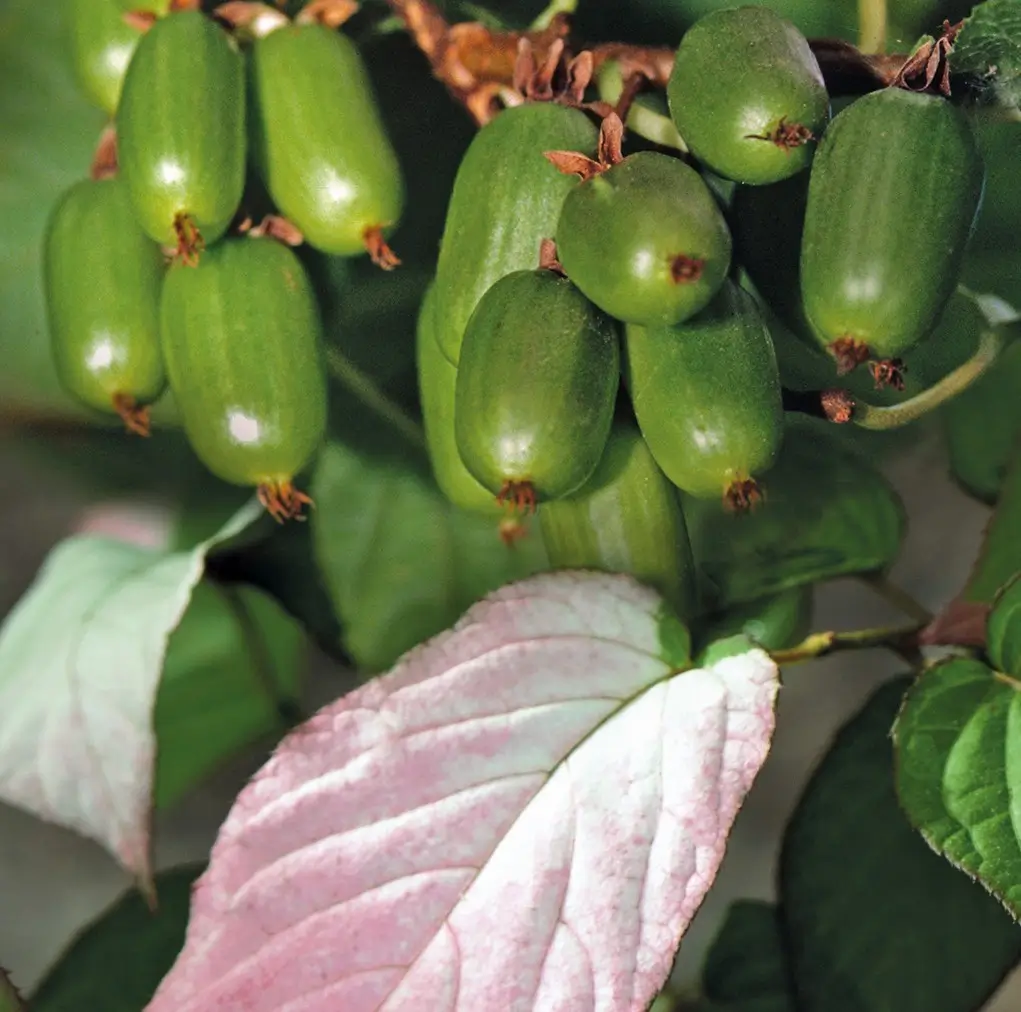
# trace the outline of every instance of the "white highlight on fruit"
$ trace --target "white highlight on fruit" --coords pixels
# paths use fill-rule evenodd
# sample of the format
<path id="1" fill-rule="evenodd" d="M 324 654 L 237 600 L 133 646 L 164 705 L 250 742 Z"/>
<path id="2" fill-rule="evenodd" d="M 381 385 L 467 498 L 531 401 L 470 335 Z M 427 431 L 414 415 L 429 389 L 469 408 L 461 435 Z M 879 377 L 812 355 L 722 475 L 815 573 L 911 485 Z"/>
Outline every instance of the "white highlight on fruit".
<path id="1" fill-rule="evenodd" d="M 261 426 L 259 420 L 238 409 L 231 409 L 228 413 L 228 429 L 232 438 L 238 443 L 247 444 L 257 443 L 261 436 Z"/>
<path id="2" fill-rule="evenodd" d="M 158 177 L 161 182 L 167 185 L 173 185 L 183 182 L 186 173 L 180 163 L 171 159 L 164 159 L 159 162 L 156 168 L 156 172 Z"/>
<path id="3" fill-rule="evenodd" d="M 90 371 L 95 371 L 108 368 L 114 363 L 115 355 L 114 343 L 110 336 L 106 336 L 93 345 L 87 357 L 87 366 Z"/>
<path id="4" fill-rule="evenodd" d="M 329 201 L 335 204 L 347 205 L 352 201 L 355 195 L 353 186 L 349 181 L 331 174 L 324 181 L 324 188 Z"/>
<path id="5" fill-rule="evenodd" d="M 882 294 L 883 282 L 879 275 L 873 274 L 863 274 L 849 278 L 844 282 L 843 289 L 844 298 L 849 301 L 873 302 Z"/>

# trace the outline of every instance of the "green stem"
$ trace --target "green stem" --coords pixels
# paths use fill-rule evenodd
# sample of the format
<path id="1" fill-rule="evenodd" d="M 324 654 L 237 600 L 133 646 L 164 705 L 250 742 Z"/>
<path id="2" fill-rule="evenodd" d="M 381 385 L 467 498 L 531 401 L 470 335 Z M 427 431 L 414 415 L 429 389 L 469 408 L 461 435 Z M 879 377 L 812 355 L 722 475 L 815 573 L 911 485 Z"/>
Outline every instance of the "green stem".
<path id="1" fill-rule="evenodd" d="M 638 135 L 660 146 L 672 148 L 684 153 L 688 153 L 688 148 L 670 117 L 660 114 L 634 101 L 627 113 L 626 127 Z M 612 60 L 606 62 L 599 70 L 597 83 L 600 99 L 615 107 L 624 92 L 624 79 L 618 63 Z"/>
<path id="2" fill-rule="evenodd" d="M 887 0 L 858 0 L 859 26 L 859 50 L 866 54 L 881 54 L 885 52 L 887 31 Z"/>
<path id="3" fill-rule="evenodd" d="M 914 397 L 895 405 L 884 407 L 879 407 L 856 401 L 852 421 L 858 426 L 872 430 L 886 430 L 904 426 L 931 412 L 973 384 L 994 364 L 999 354 L 1008 341 L 1008 336 L 1000 327 L 985 331 L 981 336 L 976 352 L 970 359 L 931 387 Z"/>
<path id="4" fill-rule="evenodd" d="M 934 618 L 933 614 L 904 590 L 884 577 L 878 576 L 862 577 L 862 582 L 891 605 L 913 620 L 925 624 L 930 623 Z"/>
<path id="5" fill-rule="evenodd" d="M 328 370 L 335 379 L 343 385 L 368 408 L 378 415 L 415 446 L 425 448 L 425 436 L 420 424 L 377 387 L 373 380 L 355 365 L 339 350 L 331 347 L 325 353 Z"/>
<path id="6" fill-rule="evenodd" d="M 574 13 L 577 8 L 578 0 L 550 0 L 549 6 L 535 18 L 530 27 L 531 31 L 540 32 L 548 28 L 557 16 L 562 14 L 569 15 Z"/>
<path id="7" fill-rule="evenodd" d="M 771 652 L 772 659 L 780 666 L 811 660 L 841 651 L 869 649 L 883 647 L 899 652 L 912 643 L 926 623 L 914 623 L 905 626 L 883 627 L 840 633 L 831 631 L 815 633 L 809 636 L 799 644 L 789 649 Z"/>

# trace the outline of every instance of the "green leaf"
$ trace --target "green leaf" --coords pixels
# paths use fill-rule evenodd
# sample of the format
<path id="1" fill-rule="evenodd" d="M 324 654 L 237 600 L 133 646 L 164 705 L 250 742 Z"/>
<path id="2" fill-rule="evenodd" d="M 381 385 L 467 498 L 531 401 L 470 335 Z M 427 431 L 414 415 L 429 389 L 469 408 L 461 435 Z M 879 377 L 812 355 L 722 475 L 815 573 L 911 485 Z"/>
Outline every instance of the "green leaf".
<path id="1" fill-rule="evenodd" d="M 999 670 L 1016 677 L 1021 677 L 1021 572 L 1000 592 L 987 622 L 987 650 L 991 663 Z"/>
<path id="2" fill-rule="evenodd" d="M 1005 481 L 1002 487 L 994 515 L 986 529 L 980 554 L 962 596 L 965 601 L 991 605 L 999 592 L 1021 569 L 1021 440 L 1015 447 Z"/>
<path id="3" fill-rule="evenodd" d="M 0 1012 L 24 1012 L 24 1005 L 17 990 L 4 971 L 0 968 Z"/>
<path id="4" fill-rule="evenodd" d="M 897 749 L 897 784 L 901 802 L 910 819 L 934 849 L 946 856 L 950 862 L 978 880 L 1007 906 L 1016 918 L 1021 916 L 1021 699 L 1020 684 L 994 673 L 979 661 L 957 657 L 923 673 L 908 694 L 894 732 Z"/>
<path id="5" fill-rule="evenodd" d="M 228 541 L 263 512 L 253 499 L 216 534 L 186 551 L 171 552 L 95 535 L 81 535 L 64 541 L 52 551 L 38 577 L 0 629 L 0 799 L 101 842 L 145 884 L 149 878 L 149 823 L 155 739 L 150 721 L 169 637 L 180 621 L 203 572 L 205 555 L 214 545 Z"/>
<path id="6" fill-rule="evenodd" d="M 793 1012 L 795 1005 L 789 990 L 786 963 L 777 908 L 773 904 L 751 900 L 738 900 L 732 904 L 720 929 L 707 954 L 702 974 L 702 989 L 705 997 L 713 1003 L 712 1007 L 731 1012 Z"/>
<path id="7" fill-rule="evenodd" d="M 155 708 L 154 722 L 157 741 L 157 761 L 152 803 L 159 810 L 170 806 L 226 759 L 246 745 L 262 737 L 288 730 L 297 711 L 303 638 L 300 628 L 268 597 L 250 588 L 221 587 L 204 581 L 196 586 L 188 610 L 171 636 Z"/>
<path id="8" fill-rule="evenodd" d="M 547 561 L 536 529 L 509 547 L 500 540 L 496 519 L 458 510 L 441 497 L 430 477 L 403 456 L 382 454 L 331 442 L 321 454 L 311 491 L 317 505 L 311 519 L 316 556 L 343 627 L 345 647 L 362 670 L 375 672 L 386 668 L 406 650 L 451 625 L 471 604 L 499 586 L 544 569 Z"/>
<path id="9" fill-rule="evenodd" d="M 832 432 L 830 423 L 791 413 L 779 462 L 763 478 L 766 500 L 748 514 L 736 516 L 725 511 L 719 502 L 684 497 L 684 509 L 696 558 L 718 609 L 774 594 L 789 588 L 855 573 L 884 571 L 896 558 L 905 529 L 904 510 L 895 491 L 880 473 Z"/>
<path id="10" fill-rule="evenodd" d="M 0 177 L 0 335 L 0 400 L 10 411 L 17 407 L 65 413 L 75 409 L 59 386 L 50 358 L 40 267 L 41 243 L 49 211 L 62 191 L 86 174 L 104 119 L 77 90 L 64 46 L 63 14 L 66 4 L 8 0 L 0 17 Z"/>
<path id="11" fill-rule="evenodd" d="M 698 639 L 699 645 L 741 634 L 768 651 L 785 649 L 799 643 L 811 632 L 814 593 L 810 584 L 789 589 L 768 597 L 737 606 L 712 619 Z"/>
<path id="12" fill-rule="evenodd" d="M 1021 97 L 1021 4 L 1016 0 L 986 0 L 977 5 L 964 23 L 955 43 L 952 58 L 952 69 L 974 74 L 984 80 L 994 91 L 1001 102 L 1017 105 Z"/>
<path id="13" fill-rule="evenodd" d="M 230 547 L 213 553 L 207 560 L 207 573 L 217 582 L 225 585 L 246 584 L 260 589 L 271 595 L 292 617 L 299 621 L 321 650 L 342 663 L 350 661 L 343 652 L 341 628 L 315 557 L 311 527 L 309 523 L 292 523 L 270 529 L 264 524 L 252 527 L 249 536 L 237 539 Z"/>
<path id="14" fill-rule="evenodd" d="M 1012 451 L 1021 436 L 1021 399 L 1016 395 L 1021 386 L 1021 342 L 1013 342 L 1002 352 L 996 364 L 972 386 L 948 403 L 943 411 L 944 430 L 953 475 L 970 494 L 987 503 L 995 503 L 1004 480 Z"/>
<path id="15" fill-rule="evenodd" d="M 191 887 L 205 866 L 188 865 L 159 873 L 155 879 L 158 908 L 151 912 L 137 891 L 129 891 L 80 933 L 58 960 L 32 996 L 32 1012 L 142 1012 L 182 948 L 189 911 Z"/>
<path id="16" fill-rule="evenodd" d="M 971 1012 L 979 1008 L 1021 956 L 1021 931 L 996 901 L 931 851 L 909 824 L 896 800 L 890 730 L 910 680 L 903 677 L 882 686 L 840 732 L 811 778 L 785 833 L 780 862 L 780 904 L 790 968 L 801 1012 Z"/>

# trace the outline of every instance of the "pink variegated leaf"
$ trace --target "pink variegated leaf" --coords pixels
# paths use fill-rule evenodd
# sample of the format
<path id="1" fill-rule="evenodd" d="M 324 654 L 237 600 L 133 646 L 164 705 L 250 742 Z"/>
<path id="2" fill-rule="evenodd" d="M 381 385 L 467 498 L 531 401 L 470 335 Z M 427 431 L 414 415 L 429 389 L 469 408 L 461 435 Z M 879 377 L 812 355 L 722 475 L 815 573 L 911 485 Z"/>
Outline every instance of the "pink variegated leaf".
<path id="1" fill-rule="evenodd" d="M 147 1012 L 399 1012 L 638 1012 L 647 1008 L 667 977 L 681 937 L 717 872 L 731 824 L 769 749 L 778 671 L 766 653 L 750 648 L 700 669 L 690 667 L 687 635 L 653 592 L 622 576 L 559 572 L 508 586 L 477 604 L 453 629 L 406 655 L 393 671 L 326 708 L 288 737 L 238 799 L 219 835 L 209 869 L 196 887 L 185 948 Z"/>

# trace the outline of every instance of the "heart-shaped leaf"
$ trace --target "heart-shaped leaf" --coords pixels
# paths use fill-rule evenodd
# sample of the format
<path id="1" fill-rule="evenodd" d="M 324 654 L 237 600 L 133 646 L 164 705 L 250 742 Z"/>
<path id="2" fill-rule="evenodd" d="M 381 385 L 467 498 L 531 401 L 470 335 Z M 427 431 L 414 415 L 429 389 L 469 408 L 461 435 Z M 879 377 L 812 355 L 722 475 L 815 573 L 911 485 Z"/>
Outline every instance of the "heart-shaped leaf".
<path id="1" fill-rule="evenodd" d="M 894 732 L 897 755 L 897 790 L 906 814 L 932 847 L 996 895 L 1017 919 L 1021 914 L 1021 759 L 1021 684 L 1004 676 L 998 676 L 979 661 L 957 657 L 924 672 L 907 695 Z"/>
<path id="2" fill-rule="evenodd" d="M 896 492 L 877 470 L 832 432 L 832 424 L 800 415 L 790 414 L 779 461 L 763 478 L 766 500 L 750 513 L 738 515 L 725 511 L 719 502 L 684 497 L 684 509 L 696 558 L 720 608 L 768 596 L 792 587 L 851 574 L 884 570 L 896 559 L 905 529 L 904 511 Z"/>
<path id="3" fill-rule="evenodd" d="M 768 655 L 756 648 L 703 669 L 690 669 L 688 632 L 663 610 L 661 598 L 626 576 L 559 572 L 505 587 L 473 607 L 453 629 L 407 655 L 392 672 L 331 705 L 291 735 L 238 799 L 214 846 L 210 867 L 196 888 L 185 949 L 149 1007 L 150 1012 L 197 1012 L 216 1009 L 336 1011 L 518 1012 L 553 1009 L 641 1012 L 648 1007 L 665 981 L 681 936 L 715 875 L 733 819 L 769 748 L 778 671 Z"/>
<path id="4" fill-rule="evenodd" d="M 896 800 L 890 730 L 910 680 L 902 677 L 881 687 L 839 733 L 811 779 L 787 828 L 780 861 L 780 905 L 786 947 L 799 1012 L 972 1012 L 980 1008 L 1021 956 L 1021 931 L 995 901 L 929 849 L 907 821 Z M 918 684 L 924 684 L 934 672 L 925 673 Z"/>
<path id="5" fill-rule="evenodd" d="M 64 952 L 32 995 L 32 1012 L 141 1012 L 180 951 L 184 940 L 192 885 L 205 865 L 188 865 L 157 873 L 153 884 L 158 906 L 151 911 L 137 890 L 128 891 L 79 934 Z"/>
<path id="6" fill-rule="evenodd" d="M 78 535 L 55 547 L 34 583 L 0 628 L 0 799 L 101 842 L 145 884 L 149 879 L 149 826 L 155 742 L 151 717 L 169 636 L 182 617 L 202 573 L 206 551 L 236 534 L 262 513 L 254 501 L 244 507 L 218 534 L 187 551 L 169 552 L 98 535 Z"/>
<path id="7" fill-rule="evenodd" d="M 789 989 L 787 964 L 777 908 L 772 904 L 760 901 L 741 900 L 732 904 L 720 929 L 707 954 L 702 976 L 702 989 L 712 1008 L 724 1012 L 793 1012 L 795 1004 Z"/>
<path id="8" fill-rule="evenodd" d="M 25 1007 L 20 997 L 19 993 L 4 971 L 0 968 L 0 1012 L 24 1012 Z"/>
<path id="9" fill-rule="evenodd" d="M 316 556 L 343 628 L 345 648 L 362 670 L 379 672 L 406 650 L 450 625 L 466 608 L 495 588 L 543 569 L 547 562 L 537 528 L 508 547 L 499 536 L 498 522 L 491 516 L 476 515 L 453 507 L 439 493 L 430 476 L 410 463 L 407 455 L 373 453 L 332 441 L 321 452 L 312 490 L 318 508 L 311 517 Z"/>

